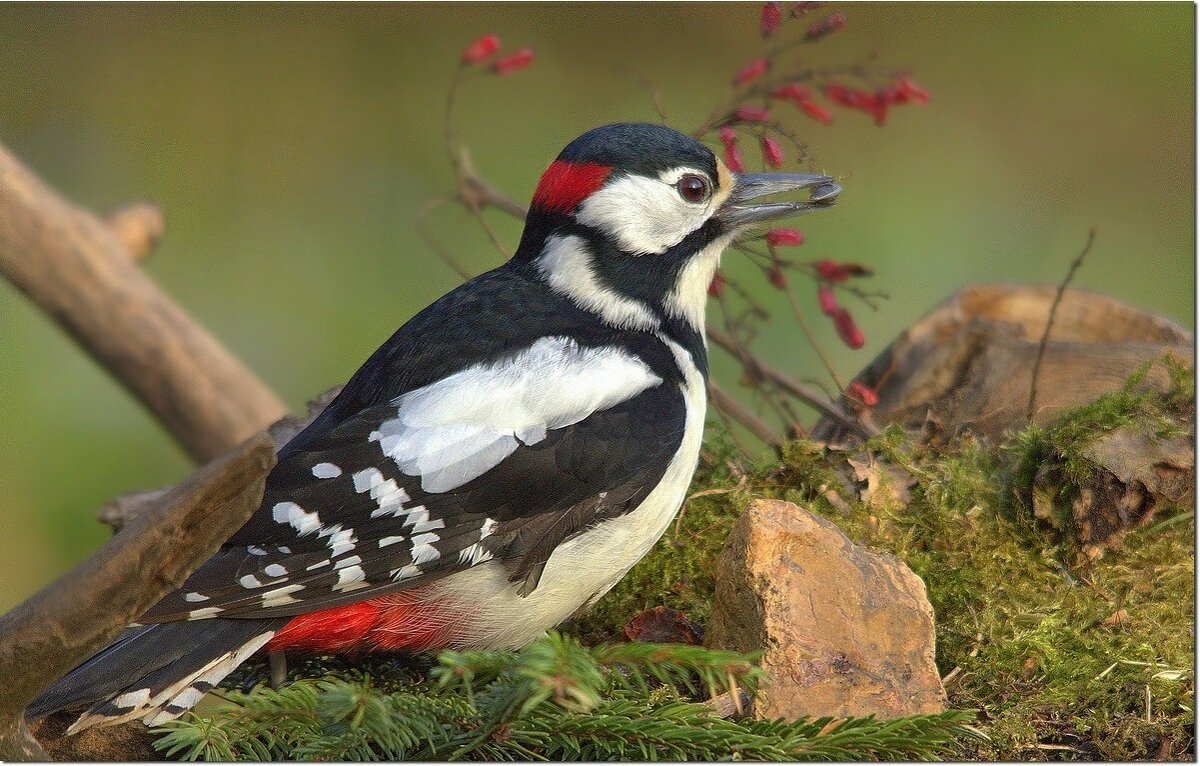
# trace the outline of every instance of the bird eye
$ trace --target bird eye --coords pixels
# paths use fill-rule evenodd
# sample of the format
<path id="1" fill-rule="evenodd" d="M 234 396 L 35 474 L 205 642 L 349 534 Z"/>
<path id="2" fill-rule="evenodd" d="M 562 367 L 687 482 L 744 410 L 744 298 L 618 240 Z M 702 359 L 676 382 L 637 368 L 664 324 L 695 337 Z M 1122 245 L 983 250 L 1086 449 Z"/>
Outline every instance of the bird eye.
<path id="1" fill-rule="evenodd" d="M 708 180 L 700 175 L 692 174 L 686 174 L 675 185 L 682 199 L 692 203 L 700 203 L 706 201 L 711 193 Z"/>

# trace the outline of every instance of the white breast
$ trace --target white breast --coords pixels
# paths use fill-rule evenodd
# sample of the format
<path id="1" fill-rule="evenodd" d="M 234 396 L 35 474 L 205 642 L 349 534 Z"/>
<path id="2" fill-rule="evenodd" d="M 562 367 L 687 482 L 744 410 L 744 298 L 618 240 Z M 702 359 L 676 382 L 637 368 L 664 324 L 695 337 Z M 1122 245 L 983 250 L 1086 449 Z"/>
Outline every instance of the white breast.
<path id="1" fill-rule="evenodd" d="M 667 338 L 660 336 L 673 352 L 686 380 L 681 387 L 686 401 L 686 418 L 683 438 L 661 481 L 634 511 L 600 525 L 561 544 L 551 556 L 535 590 L 525 598 L 516 594 L 520 584 L 509 582 L 507 570 L 498 562 L 485 563 L 438 581 L 423 592 L 423 598 L 443 609 L 456 602 L 465 606 L 460 612 L 468 638 L 458 641 L 461 646 L 514 648 L 525 645 L 607 592 L 658 541 L 682 505 L 698 460 L 703 433 L 706 402 L 706 383 L 685 349 Z"/>

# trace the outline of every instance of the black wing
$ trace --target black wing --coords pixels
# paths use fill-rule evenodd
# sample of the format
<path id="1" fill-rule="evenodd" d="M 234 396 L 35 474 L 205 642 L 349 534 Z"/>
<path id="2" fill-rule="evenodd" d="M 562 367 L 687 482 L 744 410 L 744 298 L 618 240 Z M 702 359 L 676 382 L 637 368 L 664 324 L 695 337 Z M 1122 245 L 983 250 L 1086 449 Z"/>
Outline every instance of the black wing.
<path id="1" fill-rule="evenodd" d="M 262 508 L 219 552 L 141 620 L 147 622 L 216 616 L 257 618 L 305 613 L 413 586 L 489 560 L 502 561 L 525 595 L 531 591 L 555 546 L 602 520 L 632 511 L 658 483 L 681 444 L 687 411 L 677 374 L 668 374 L 656 359 L 650 385 L 569 425 L 501 434 L 511 451 L 480 475 L 444 490 L 429 487 L 430 471 L 422 473 L 386 454 L 388 423 L 397 419 L 397 404 L 376 405 L 306 438 L 303 447 L 284 454 L 269 478 Z M 493 434 L 456 440 L 464 429 L 476 428 L 469 414 L 464 421 L 422 431 L 425 449 L 405 447 L 435 468 L 460 453 L 487 463 L 496 453 L 477 449 Z M 464 386 L 464 402 L 473 394 Z M 439 399 L 442 409 L 456 409 Z"/>

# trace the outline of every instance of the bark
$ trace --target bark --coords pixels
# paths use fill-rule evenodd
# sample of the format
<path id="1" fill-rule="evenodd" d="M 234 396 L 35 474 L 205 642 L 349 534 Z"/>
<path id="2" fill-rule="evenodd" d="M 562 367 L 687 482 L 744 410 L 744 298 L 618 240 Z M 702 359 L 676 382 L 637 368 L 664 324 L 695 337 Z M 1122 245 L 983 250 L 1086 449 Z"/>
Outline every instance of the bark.
<path id="1" fill-rule="evenodd" d="M 927 440 L 938 444 L 965 430 L 994 441 L 1007 430 L 1026 426 L 1033 370 L 1056 289 L 1050 286 L 977 285 L 963 289 L 902 333 L 855 378 L 878 392 L 878 405 L 861 411 L 860 419 L 877 427 L 894 422 L 922 432 Z M 1041 426 L 1066 410 L 1086 404 L 1120 387 L 1141 364 L 1169 353 L 1189 362 L 1194 359 L 1192 334 L 1163 317 L 1134 308 L 1106 296 L 1078 290 L 1066 290 L 1040 364 L 1033 421 Z M 839 443 L 853 435 L 847 424 L 826 415 L 813 427 L 812 438 Z M 1147 376 L 1146 384 L 1164 390 L 1169 380 L 1159 368 Z"/>
<path id="2" fill-rule="evenodd" d="M 47 588 L 0 617 L 0 678 L 5 679 L 0 695 L 0 758 L 18 760 L 37 758 L 42 755 L 23 728 L 23 711 L 27 704 L 59 677 L 102 646 L 184 580 L 248 519 L 261 501 L 266 476 L 275 463 L 275 444 L 267 434 L 258 434 L 227 455 L 213 461 L 168 492 L 153 509 L 138 516 L 84 562 Z"/>
<path id="3" fill-rule="evenodd" d="M 194 458 L 203 462 L 217 456 L 288 414 L 279 398 L 139 270 L 134 256 L 150 247 L 158 229 L 152 213 L 143 206 L 116 216 L 108 223 L 68 202 L 40 180 L 5 149 L 0 146 L 0 273 L 28 296 L 153 413 Z"/>

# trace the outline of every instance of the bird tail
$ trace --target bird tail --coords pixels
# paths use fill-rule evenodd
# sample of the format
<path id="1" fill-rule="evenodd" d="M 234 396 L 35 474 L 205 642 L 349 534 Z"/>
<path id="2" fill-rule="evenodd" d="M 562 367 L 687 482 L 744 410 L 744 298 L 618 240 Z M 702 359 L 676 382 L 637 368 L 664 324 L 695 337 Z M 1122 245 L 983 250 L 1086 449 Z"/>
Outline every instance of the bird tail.
<path id="1" fill-rule="evenodd" d="M 129 628 L 109 645 L 90 657 L 40 695 L 28 708 L 26 715 L 33 720 L 61 710 L 84 711 L 66 732 L 71 735 L 87 728 L 109 726 L 140 718 L 149 727 L 177 717 L 197 703 L 203 695 L 271 639 L 287 619 L 212 619 L 156 624 Z"/>

